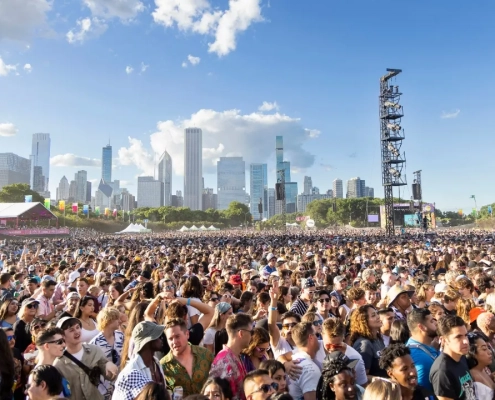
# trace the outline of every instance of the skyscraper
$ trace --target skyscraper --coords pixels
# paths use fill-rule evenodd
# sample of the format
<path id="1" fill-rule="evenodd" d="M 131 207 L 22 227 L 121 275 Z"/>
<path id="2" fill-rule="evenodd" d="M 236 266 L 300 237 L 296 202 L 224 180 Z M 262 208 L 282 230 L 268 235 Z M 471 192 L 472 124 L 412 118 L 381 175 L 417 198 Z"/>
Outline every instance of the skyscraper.
<path id="1" fill-rule="evenodd" d="M 86 202 L 88 205 L 91 201 L 92 193 L 92 183 L 89 181 L 87 181 L 86 186 Z"/>
<path id="2" fill-rule="evenodd" d="M 68 200 L 69 198 L 69 183 L 67 179 L 64 175 L 61 179 L 58 187 L 56 193 L 56 200 Z"/>
<path id="3" fill-rule="evenodd" d="M 217 163 L 217 186 L 218 210 L 226 210 L 231 202 L 236 201 L 245 204 L 246 195 L 245 188 L 245 163 L 241 157 L 221 157 Z"/>
<path id="4" fill-rule="evenodd" d="M 343 184 L 342 180 L 338 178 L 333 181 L 333 196 L 336 198 L 343 198 Z"/>
<path id="5" fill-rule="evenodd" d="M 30 160 L 19 156 L 13 153 L 0 153 L 0 191 L 3 186 L 17 183 L 21 183 L 30 184 L 30 174 L 31 166 Z"/>
<path id="6" fill-rule="evenodd" d="M 250 211 L 254 220 L 259 220 L 260 216 L 258 208 L 261 199 L 261 201 L 263 208 L 262 218 L 268 218 L 268 191 L 267 164 L 250 164 Z"/>
<path id="7" fill-rule="evenodd" d="M 209 209 L 213 209 L 216 210 L 217 208 L 218 198 L 216 193 L 215 195 L 213 188 L 204 188 L 203 190 L 202 199 L 202 203 L 203 211 L 205 211 Z"/>
<path id="8" fill-rule="evenodd" d="M 160 158 L 158 166 L 158 180 L 164 183 L 164 195 L 163 206 L 172 206 L 172 161 L 171 157 L 167 151 L 165 151 Z"/>
<path id="9" fill-rule="evenodd" d="M 202 190 L 203 184 L 202 177 L 202 131 L 198 128 L 185 128 L 184 153 L 184 206 L 188 207 L 192 210 L 202 210 Z"/>
<path id="10" fill-rule="evenodd" d="M 275 189 L 273 188 L 268 188 L 268 218 L 270 218 L 274 216 L 275 214 L 275 202 L 276 204 Z"/>
<path id="11" fill-rule="evenodd" d="M 76 192 L 75 201 L 77 202 L 86 203 L 87 195 L 87 171 L 83 170 L 79 170 L 75 175 L 76 188 Z"/>
<path id="12" fill-rule="evenodd" d="M 49 192 L 49 180 L 50 152 L 50 144 L 51 146 L 50 134 L 46 133 L 34 133 L 32 140 L 31 163 L 31 187 L 34 188 L 34 167 L 37 166 L 41 167 L 41 174 L 43 177 L 44 182 L 43 187 L 43 192 Z"/>
<path id="13" fill-rule="evenodd" d="M 308 195 L 312 194 L 312 186 L 313 188 L 312 182 L 312 178 L 308 176 L 305 176 L 304 179 L 304 189 L 303 193 L 304 195 Z"/>
<path id="14" fill-rule="evenodd" d="M 107 183 L 111 182 L 112 180 L 112 147 L 109 143 L 108 145 L 102 148 L 102 179 Z"/>
<path id="15" fill-rule="evenodd" d="M 163 204 L 163 191 L 164 185 L 162 181 L 156 180 L 151 176 L 144 176 L 142 177 L 138 177 L 138 185 L 137 202 L 139 208 L 144 207 L 153 207 L 151 208 L 161 207 Z"/>
<path id="16" fill-rule="evenodd" d="M 284 156 L 283 145 L 283 136 L 276 136 L 276 182 L 278 183 L 282 182 L 282 176 L 285 183 L 285 205 L 287 213 L 291 213 L 296 212 L 297 206 L 297 182 L 291 182 L 290 169 L 290 162 L 283 160 Z M 277 200 L 275 204 L 275 214 L 282 214 L 283 204 L 283 200 Z"/>
<path id="17" fill-rule="evenodd" d="M 357 198 L 364 197 L 365 195 L 365 180 L 362 180 L 358 177 L 354 177 L 356 178 L 351 178 L 347 183 L 347 192 L 346 197 L 349 198 Z"/>

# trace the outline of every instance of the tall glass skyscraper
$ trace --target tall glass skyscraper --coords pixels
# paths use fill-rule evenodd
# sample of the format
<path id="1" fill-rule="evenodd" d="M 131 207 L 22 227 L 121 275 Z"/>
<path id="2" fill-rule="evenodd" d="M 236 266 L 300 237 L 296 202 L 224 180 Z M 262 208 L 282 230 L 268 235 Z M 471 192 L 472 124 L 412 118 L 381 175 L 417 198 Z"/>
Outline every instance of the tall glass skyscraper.
<path id="1" fill-rule="evenodd" d="M 277 170 L 276 172 L 277 182 L 281 182 L 282 172 L 280 171 L 284 171 L 286 213 L 293 213 L 297 211 L 297 201 L 298 189 L 297 182 L 291 182 L 290 167 L 290 162 L 283 160 L 284 156 L 283 145 L 283 136 L 276 136 L 276 166 Z M 275 212 L 277 214 L 282 213 L 282 201 L 276 201 Z"/>
<path id="2" fill-rule="evenodd" d="M 166 150 L 160 158 L 158 166 L 158 180 L 164 183 L 164 195 L 163 206 L 172 206 L 172 158 Z"/>
<path id="3" fill-rule="evenodd" d="M 43 177 L 42 192 L 48 192 L 49 190 L 50 147 L 51 145 L 50 134 L 46 133 L 34 133 L 32 140 L 31 163 L 31 183 L 30 181 L 31 188 L 35 188 L 34 179 L 35 175 Z M 38 170 L 37 174 L 34 173 L 34 167 L 41 167 L 41 171 Z"/>
<path id="4" fill-rule="evenodd" d="M 112 147 L 109 143 L 108 145 L 102 148 L 102 178 L 106 184 L 112 181 Z"/>
<path id="5" fill-rule="evenodd" d="M 260 216 L 258 208 L 258 204 L 261 202 L 263 206 L 263 211 L 262 218 L 268 218 L 269 213 L 268 206 L 268 191 L 267 164 L 250 164 L 250 211 L 254 220 L 259 220 Z"/>
<path id="6" fill-rule="evenodd" d="M 203 188 L 202 165 L 202 130 L 198 128 L 185 128 L 184 153 L 184 206 L 188 207 L 192 210 L 202 210 L 202 196 Z"/>
<path id="7" fill-rule="evenodd" d="M 245 187 L 246 183 L 245 172 L 245 163 L 241 157 L 220 157 L 220 159 L 217 163 L 217 204 L 218 210 L 226 210 L 232 201 L 237 201 L 245 205 L 246 196 Z"/>

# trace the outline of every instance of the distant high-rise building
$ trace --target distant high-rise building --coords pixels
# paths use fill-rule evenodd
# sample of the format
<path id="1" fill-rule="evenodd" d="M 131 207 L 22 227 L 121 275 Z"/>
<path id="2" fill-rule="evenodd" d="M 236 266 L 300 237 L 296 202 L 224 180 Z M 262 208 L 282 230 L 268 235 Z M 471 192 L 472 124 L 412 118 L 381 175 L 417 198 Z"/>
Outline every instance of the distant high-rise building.
<path id="1" fill-rule="evenodd" d="M 367 197 L 374 198 L 374 188 L 370 187 L 365 187 L 365 192 L 364 197 Z"/>
<path id="2" fill-rule="evenodd" d="M 89 181 L 87 181 L 86 186 L 86 203 L 90 204 L 89 203 L 91 202 L 92 188 L 92 183 Z"/>
<path id="3" fill-rule="evenodd" d="M 72 201 L 76 201 L 77 193 L 77 185 L 75 180 L 71 180 L 69 186 L 69 201 L 74 202 Z"/>
<path id="4" fill-rule="evenodd" d="M 297 206 L 297 182 L 291 182 L 290 171 L 290 162 L 283 160 L 284 156 L 283 145 L 283 136 L 276 136 L 276 173 L 277 183 L 285 182 L 285 207 L 287 213 L 291 213 L 296 212 Z M 283 200 L 276 200 L 275 209 L 275 213 L 278 214 L 282 213 L 283 205 Z"/>
<path id="5" fill-rule="evenodd" d="M 219 210 L 226 210 L 232 201 L 237 201 L 244 204 L 246 196 L 245 189 L 245 163 L 241 157 L 221 157 L 217 163 L 217 185 L 218 207 Z"/>
<path id="6" fill-rule="evenodd" d="M 82 203 L 86 203 L 87 195 L 87 171 L 83 170 L 80 171 L 79 171 L 75 174 L 76 190 L 76 194 L 75 199 L 74 201 Z"/>
<path id="7" fill-rule="evenodd" d="M 362 180 L 358 177 L 354 177 L 356 178 L 352 178 L 347 181 L 347 192 L 346 197 L 349 198 L 360 198 L 365 196 L 365 180 Z"/>
<path id="8" fill-rule="evenodd" d="M 331 199 L 332 197 L 333 196 L 326 194 L 322 194 L 324 195 L 317 193 L 319 194 L 314 194 L 306 195 L 302 194 L 297 196 L 297 212 L 302 212 L 302 213 L 306 212 L 307 205 L 316 200 Z"/>
<path id="9" fill-rule="evenodd" d="M 269 213 L 268 206 L 268 187 L 267 164 L 250 164 L 250 210 L 251 214 L 255 220 L 259 220 L 260 216 L 258 206 L 261 200 L 263 211 L 262 218 L 268 218 Z"/>
<path id="10" fill-rule="evenodd" d="M 168 152 L 164 150 L 164 152 L 160 158 L 158 166 L 158 180 L 164 183 L 164 197 L 163 206 L 172 206 L 172 159 Z"/>
<path id="11" fill-rule="evenodd" d="M 275 203 L 276 205 L 275 189 L 273 188 L 268 188 L 268 218 L 270 218 L 274 216 L 275 214 Z"/>
<path id="12" fill-rule="evenodd" d="M 31 163 L 30 160 L 19 156 L 13 153 L 0 153 L 0 190 L 4 186 L 17 183 L 21 183 L 30 184 Z"/>
<path id="13" fill-rule="evenodd" d="M 202 203 L 203 211 L 205 211 L 209 209 L 213 209 L 216 210 L 217 208 L 217 204 L 218 198 L 216 193 L 215 195 L 213 188 L 206 188 L 204 189 L 203 190 L 202 199 Z"/>
<path id="14" fill-rule="evenodd" d="M 69 183 L 67 179 L 64 174 L 59 183 L 59 185 L 56 192 L 56 200 L 69 200 Z"/>
<path id="15" fill-rule="evenodd" d="M 109 143 L 108 145 L 102 148 L 102 179 L 107 183 L 111 182 L 112 180 L 112 147 Z"/>
<path id="16" fill-rule="evenodd" d="M 310 194 L 317 195 L 321 194 L 320 193 L 320 191 L 318 187 L 312 187 L 311 192 Z"/>
<path id="17" fill-rule="evenodd" d="M 156 180 L 151 176 L 146 176 L 142 177 L 138 177 L 138 183 L 137 202 L 139 208 L 145 207 L 149 207 L 154 208 L 163 206 L 163 199 L 164 185 L 162 181 Z"/>
<path id="18" fill-rule="evenodd" d="M 332 198 L 334 197 L 334 193 L 332 189 L 328 189 L 326 193 L 326 194 Z"/>
<path id="19" fill-rule="evenodd" d="M 31 168 L 32 174 L 32 179 L 31 177 L 32 182 L 31 187 L 32 190 L 38 192 L 42 192 L 44 191 L 45 183 L 45 179 L 43 175 L 42 168 L 41 166 L 35 166 Z"/>
<path id="20" fill-rule="evenodd" d="M 333 182 L 333 196 L 336 198 L 343 198 L 343 181 L 340 179 L 335 179 Z"/>
<path id="21" fill-rule="evenodd" d="M 114 209 L 114 204 L 113 200 L 114 194 L 112 186 L 109 183 L 105 182 L 103 178 L 101 178 L 98 187 L 97 191 L 95 193 L 95 206 L 99 206 L 102 213 L 105 208 Z"/>
<path id="22" fill-rule="evenodd" d="M 308 176 L 305 176 L 304 179 L 304 187 L 303 194 L 306 195 L 310 195 L 312 192 L 313 185 L 312 182 L 312 178 Z"/>
<path id="23" fill-rule="evenodd" d="M 183 207 L 184 205 L 184 199 L 182 193 L 182 191 L 178 190 L 177 192 L 176 190 L 176 194 L 171 196 L 172 198 L 172 206 L 175 207 Z"/>
<path id="24" fill-rule="evenodd" d="M 31 165 L 32 174 L 31 175 L 31 187 L 34 188 L 34 177 L 33 168 L 37 166 L 41 167 L 41 174 L 44 178 L 43 192 L 49 192 L 50 154 L 50 147 L 51 145 L 50 134 L 46 133 L 35 133 L 32 138 Z"/>
<path id="25" fill-rule="evenodd" d="M 184 206 L 188 207 L 192 210 L 202 210 L 202 190 L 203 186 L 202 165 L 202 131 L 198 128 L 185 128 L 184 153 Z"/>

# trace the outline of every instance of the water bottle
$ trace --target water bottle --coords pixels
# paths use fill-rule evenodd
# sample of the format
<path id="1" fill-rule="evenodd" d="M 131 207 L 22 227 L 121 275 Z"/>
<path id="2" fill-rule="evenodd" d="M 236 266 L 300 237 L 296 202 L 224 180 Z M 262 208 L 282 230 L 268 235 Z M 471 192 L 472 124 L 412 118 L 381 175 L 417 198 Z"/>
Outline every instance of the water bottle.
<path id="1" fill-rule="evenodd" d="M 173 393 L 173 400 L 182 400 L 183 398 L 183 388 L 180 386 L 178 386 L 174 388 Z"/>

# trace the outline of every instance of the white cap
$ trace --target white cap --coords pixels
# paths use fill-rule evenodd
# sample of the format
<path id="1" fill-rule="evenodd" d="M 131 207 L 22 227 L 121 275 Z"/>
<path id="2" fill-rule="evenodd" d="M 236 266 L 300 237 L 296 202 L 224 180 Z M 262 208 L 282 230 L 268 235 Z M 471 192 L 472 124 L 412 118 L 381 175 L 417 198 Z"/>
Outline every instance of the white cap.
<path id="1" fill-rule="evenodd" d="M 448 286 L 447 285 L 447 284 L 443 282 L 435 285 L 435 287 L 434 292 L 437 293 L 444 292 L 446 291 Z"/>
<path id="2" fill-rule="evenodd" d="M 269 262 L 271 259 L 276 258 L 274 254 L 272 253 L 268 253 L 266 257 L 266 260 Z"/>
<path id="3" fill-rule="evenodd" d="M 311 257 L 315 255 L 311 252 L 307 252 L 306 255 L 306 257 Z"/>
<path id="4" fill-rule="evenodd" d="M 69 275 L 68 283 L 70 284 L 74 282 L 76 279 L 80 277 L 80 274 L 77 270 L 72 272 Z"/>

